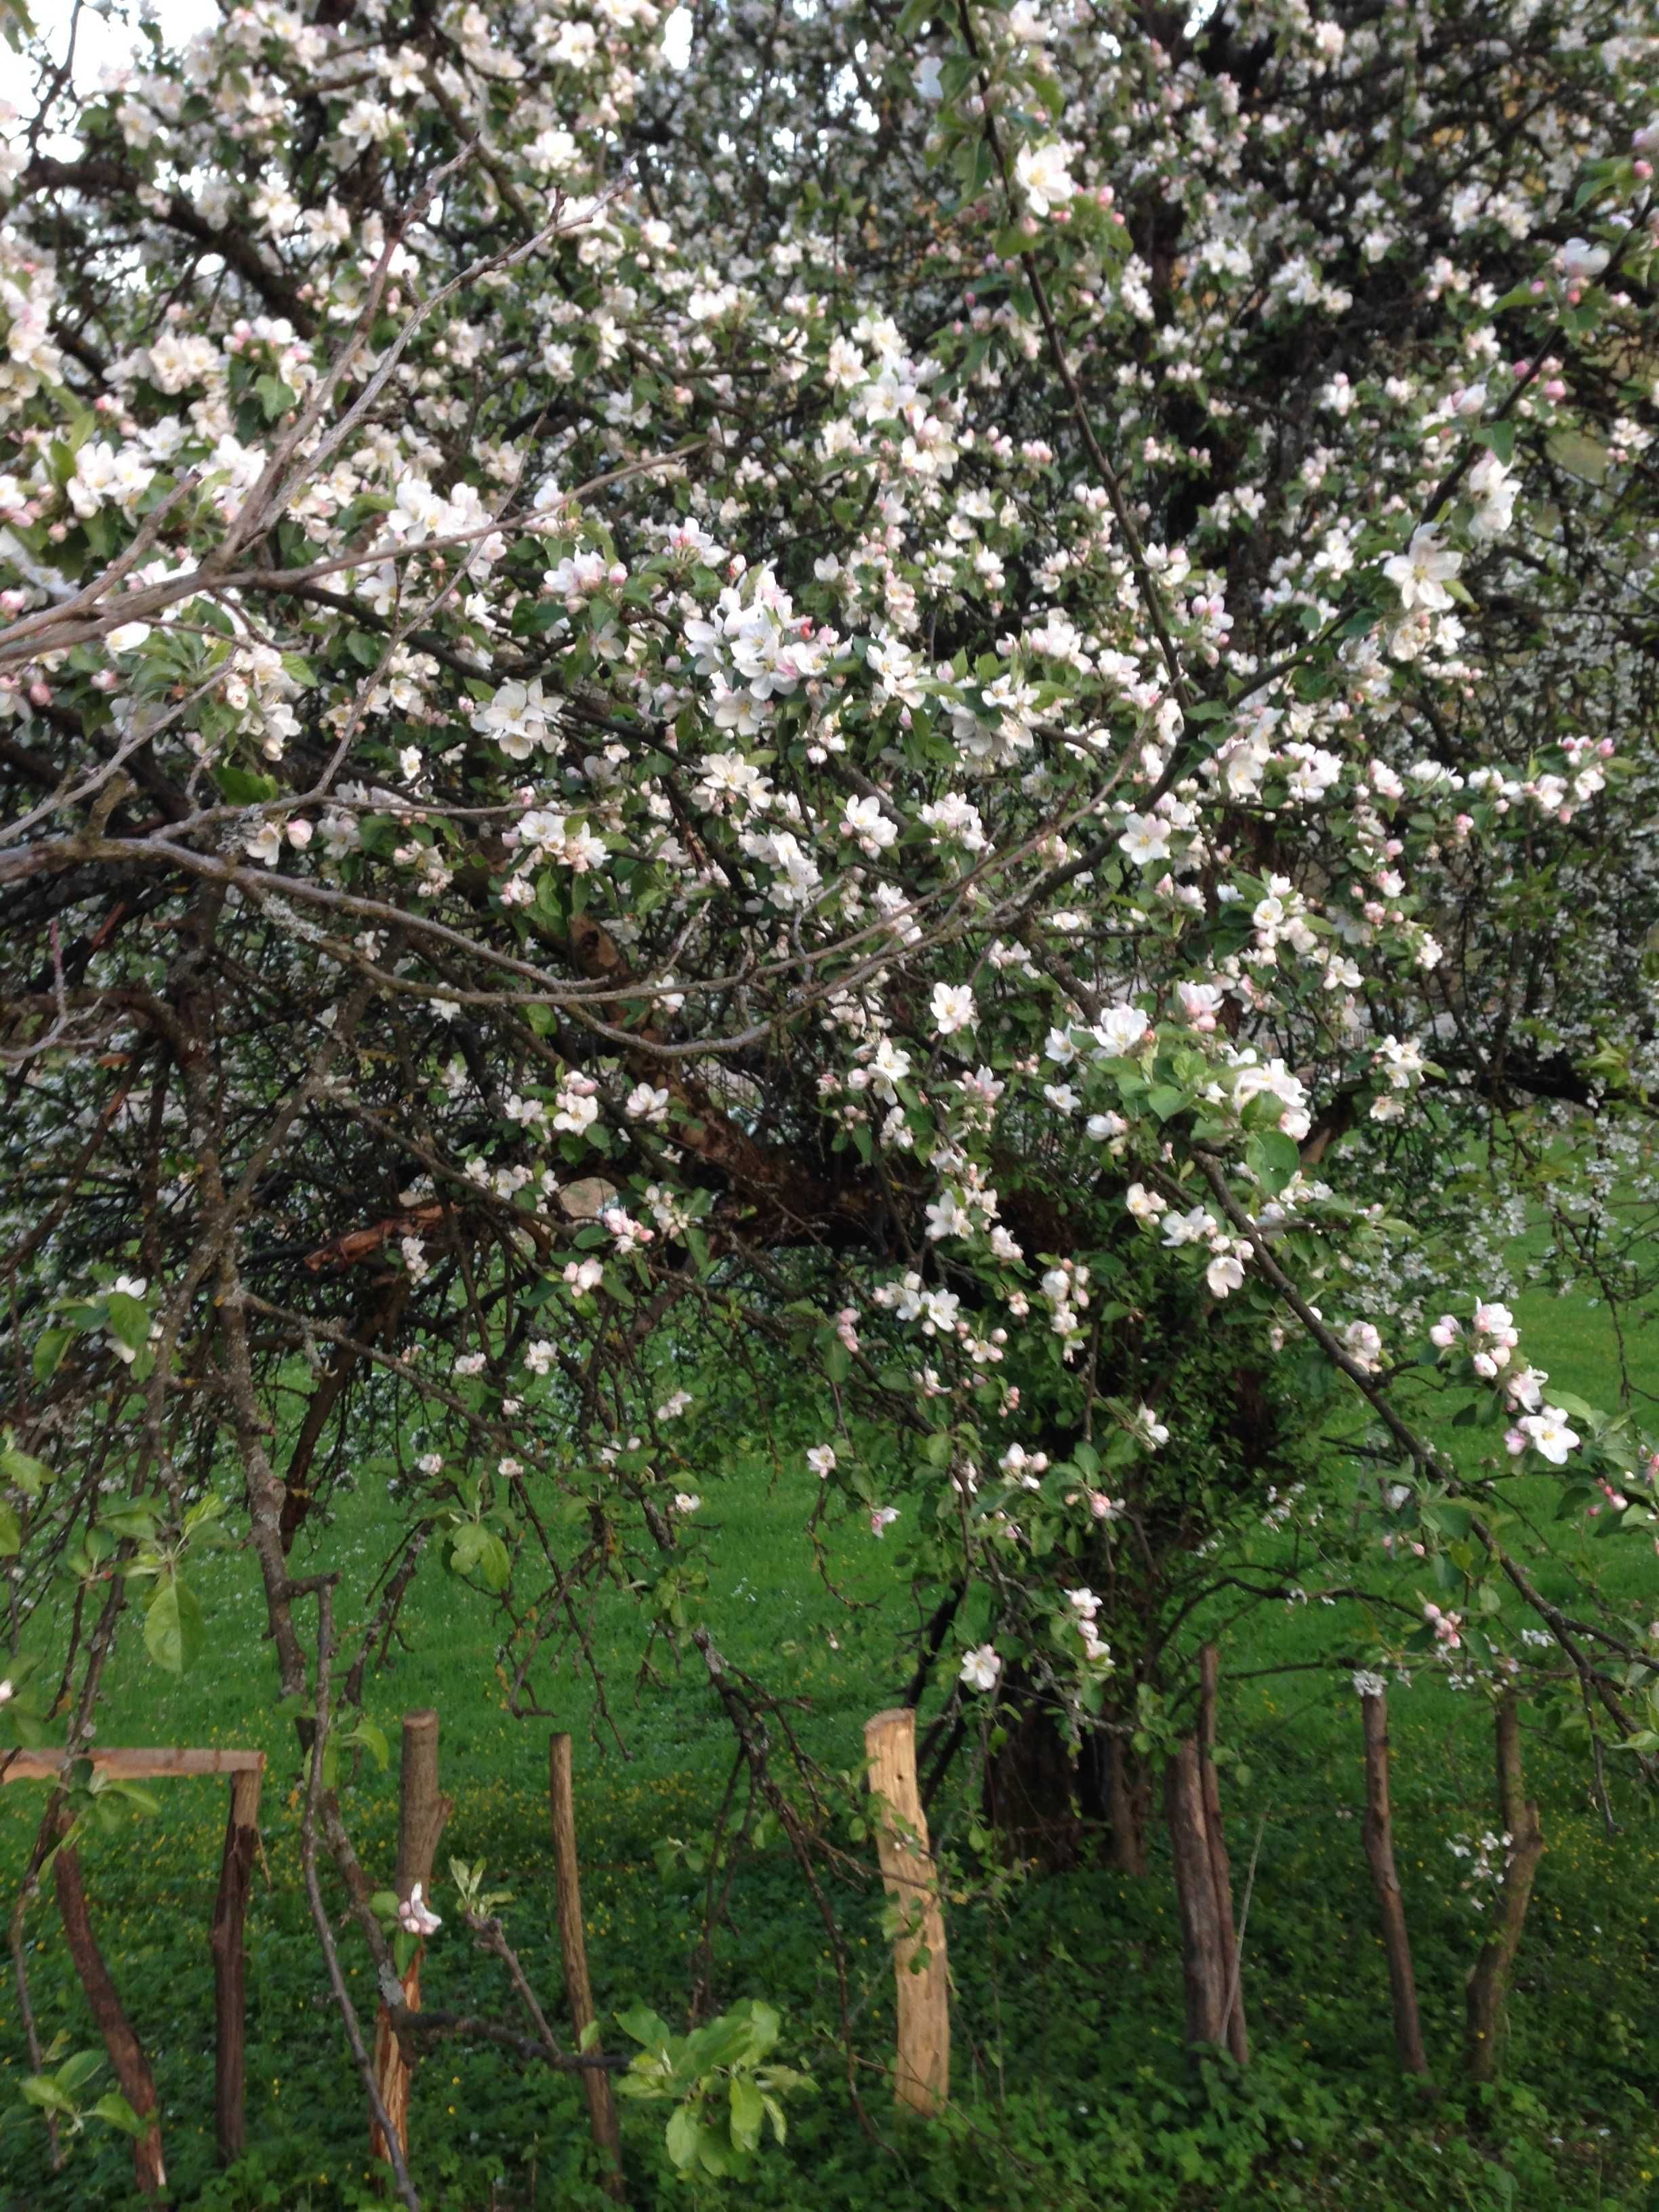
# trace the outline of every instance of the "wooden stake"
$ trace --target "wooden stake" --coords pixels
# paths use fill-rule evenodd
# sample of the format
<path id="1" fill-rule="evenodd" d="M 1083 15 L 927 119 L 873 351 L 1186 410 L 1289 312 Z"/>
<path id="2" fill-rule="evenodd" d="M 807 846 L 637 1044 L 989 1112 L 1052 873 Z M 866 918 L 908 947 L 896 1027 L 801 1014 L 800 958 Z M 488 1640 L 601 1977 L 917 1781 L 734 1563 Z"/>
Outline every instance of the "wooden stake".
<path id="1" fill-rule="evenodd" d="M 1500 1815 L 1511 1840 L 1494 1923 L 1469 1978 L 1467 1995 L 1466 2060 L 1470 2077 L 1478 2081 L 1491 2081 L 1497 2074 L 1498 2042 L 1507 1995 L 1537 1869 L 1545 1848 L 1536 1802 L 1526 1801 L 1522 1765 L 1518 1705 L 1512 1692 L 1501 1697 L 1496 1713 L 1496 1748 Z"/>
<path id="2" fill-rule="evenodd" d="M 1390 1985 L 1396 2047 L 1401 2064 L 1407 2072 L 1425 2076 L 1429 2071 L 1424 2048 L 1403 1902 L 1394 1857 L 1389 1788 L 1389 1748 L 1385 1694 L 1363 1693 L 1361 1699 L 1364 1737 L 1366 1798 L 1363 1839 L 1377 1900 Z"/>
<path id="3" fill-rule="evenodd" d="M 52 1864 L 57 1895 L 70 1951 L 94 2021 L 102 2037 L 123 2094 L 141 2121 L 148 2118 L 151 2124 L 133 2143 L 135 2181 L 140 2192 L 159 2196 L 167 2185 L 155 2081 L 146 2056 L 126 2016 L 92 1930 L 77 1853 L 72 1845 L 60 1849 Z"/>
<path id="4" fill-rule="evenodd" d="M 949 2097 L 950 2020 L 945 1934 L 916 1773 L 914 1710 L 900 1707 L 878 1713 L 866 1723 L 865 1734 L 872 1795 L 878 1802 L 878 1846 L 885 1888 L 905 1915 L 905 1926 L 894 1942 L 897 2026 L 895 2093 L 897 2103 L 929 2116 L 941 2112 Z M 925 1950 L 927 1962 L 917 1971 L 911 1963 Z"/>
<path id="5" fill-rule="evenodd" d="M 1217 1737 L 1217 1714 L 1218 1684 L 1218 1650 L 1212 1643 L 1200 1650 L 1200 1777 L 1224 1973 L 1224 2002 L 1231 1991 L 1226 2016 L 1226 2037 L 1231 2053 L 1240 2066 L 1249 2065 L 1249 2053 L 1231 1895 L 1231 1867 L 1219 1802 L 1218 1777 L 1213 1757 Z"/>
<path id="6" fill-rule="evenodd" d="M 1178 1744 L 1166 1770 L 1166 1814 L 1171 1843 L 1178 1907 L 1182 1923 L 1187 2039 L 1190 2046 L 1222 2045 L 1226 2039 L 1226 1991 L 1228 1977 L 1204 1807 L 1200 1751 L 1196 1738 L 1188 1737 Z"/>
<path id="7" fill-rule="evenodd" d="M 405 1715 L 403 1723 L 396 1891 L 400 1901 L 406 1901 L 416 1883 L 428 1893 L 435 1850 L 453 1803 L 439 1791 L 439 1717 L 434 1710 L 423 1709 Z M 388 2012 L 383 2002 L 377 2016 L 374 2063 L 381 2099 L 402 2151 L 407 2154 L 410 2064 L 392 2029 Z M 410 2009 L 419 2010 L 422 1948 L 418 1945 L 403 1978 L 404 2004 Z M 372 2130 L 372 2154 L 383 2160 L 389 2158 L 386 2139 L 377 2124 Z"/>
<path id="8" fill-rule="evenodd" d="M 262 1776 L 258 1766 L 232 1774 L 226 1839 L 210 1937 L 213 1960 L 216 2004 L 216 2120 L 218 2154 L 222 2164 L 230 2165 L 245 2148 L 246 1954 L 243 1924 L 258 1840 L 258 1818 Z"/>
<path id="9" fill-rule="evenodd" d="M 579 2048 L 596 2017 L 586 1962 L 574 1813 L 571 1735 L 556 1732 L 550 1738 L 550 1801 L 556 1872 L 557 1915 L 567 1995 Z M 614 2202 L 626 2202 L 617 2118 L 608 2073 L 596 2068 L 583 2070 L 592 2133 L 607 2171 L 605 2186 Z M 591 2048 L 596 2054 L 601 2047 L 596 2039 Z"/>

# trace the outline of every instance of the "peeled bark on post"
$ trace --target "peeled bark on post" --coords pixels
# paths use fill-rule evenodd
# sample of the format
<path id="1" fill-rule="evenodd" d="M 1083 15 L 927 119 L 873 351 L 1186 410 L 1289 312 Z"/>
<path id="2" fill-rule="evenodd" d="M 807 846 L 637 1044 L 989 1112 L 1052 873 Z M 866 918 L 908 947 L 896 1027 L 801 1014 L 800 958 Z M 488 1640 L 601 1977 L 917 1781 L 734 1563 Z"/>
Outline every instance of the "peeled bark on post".
<path id="1" fill-rule="evenodd" d="M 567 1995 L 579 2049 L 596 2017 L 586 1962 L 574 1814 L 571 1735 L 556 1732 L 550 1739 L 550 1796 L 559 1930 Z M 592 2136 L 607 2170 L 605 2188 L 615 2202 L 626 2202 L 617 2118 L 609 2075 L 600 2069 L 585 2069 L 583 2077 Z"/>
<path id="2" fill-rule="evenodd" d="M 1171 1843 L 1177 1901 L 1182 1927 L 1187 2039 L 1189 2046 L 1219 2045 L 1226 2041 L 1226 1992 L 1230 1962 L 1224 1949 L 1203 1801 L 1200 1748 L 1195 1738 L 1185 1738 L 1177 1747 L 1166 1768 L 1166 1815 Z"/>
<path id="3" fill-rule="evenodd" d="M 1364 1741 L 1366 1802 L 1363 1840 L 1377 1901 L 1390 1986 L 1396 2048 L 1403 2070 L 1424 2077 L 1429 2070 L 1425 2053 L 1403 1901 L 1394 1856 L 1389 1787 L 1389 1752 L 1385 1694 L 1363 1693 L 1361 1698 Z"/>
<path id="4" fill-rule="evenodd" d="M 896 1994 L 896 2101 L 927 2117 L 941 2112 L 948 2099 L 950 2051 L 949 1990 L 945 1929 L 916 1772 L 914 1711 L 897 1707 L 877 1714 L 866 1723 L 865 1734 L 871 1794 L 877 1803 L 877 1841 L 884 1886 L 903 1917 L 893 1948 Z M 926 1951 L 926 1964 L 914 1967 L 918 1954 Z"/>
<path id="5" fill-rule="evenodd" d="M 69 1948 L 95 2023 L 102 2037 L 123 2095 L 140 2120 L 149 2119 L 149 2126 L 133 2143 L 135 2183 L 141 2193 L 158 2196 L 167 2186 L 155 2081 L 141 2045 L 126 2016 L 92 1930 L 77 1853 L 72 1845 L 60 1849 L 52 1864 L 56 1892 Z"/>
<path id="6" fill-rule="evenodd" d="M 400 1774 L 399 1832 L 395 1886 L 399 1902 L 406 1901 L 416 1884 L 429 1891 L 434 1858 L 452 1803 L 440 1792 L 438 1756 L 439 1715 L 424 1708 L 404 1716 Z M 374 2064 L 380 2096 L 402 2153 L 407 2154 L 410 2063 L 392 2027 L 389 2013 L 382 2002 L 377 2019 Z M 418 1945 L 402 1980 L 404 2006 L 419 2010 L 422 1948 Z M 389 2146 L 377 2123 L 372 2130 L 372 2154 L 387 2160 Z"/>
<path id="7" fill-rule="evenodd" d="M 1214 1761 L 1218 1683 L 1218 1651 L 1214 1644 L 1205 1644 L 1200 1653 L 1200 1692 L 1199 1741 L 1200 1786 L 1224 1964 L 1226 2040 L 1231 2055 L 1240 2066 L 1249 2065 L 1249 2050 L 1243 1996 L 1238 1948 L 1232 1906 L 1231 1867 L 1219 1802 L 1218 1777 Z"/>
<path id="8" fill-rule="evenodd" d="M 240 2155 L 245 2146 L 246 1959 L 244 1931 L 246 1908 L 258 1839 L 258 1816 L 262 1778 L 259 1767 L 233 1774 L 225 1845 L 210 1937 L 214 1968 L 216 2008 L 216 2125 L 219 2160 L 228 2166 Z"/>
<path id="9" fill-rule="evenodd" d="M 1497 1706 L 1495 1729 L 1498 1796 L 1504 1825 L 1510 1836 L 1509 1855 L 1497 1905 L 1495 1922 L 1469 1978 L 1467 1994 L 1466 2063 L 1470 2077 L 1477 2082 L 1492 2081 L 1497 2074 L 1498 2044 L 1509 1989 L 1539 1863 L 1545 1849 L 1537 1804 L 1526 1799 L 1522 1764 L 1518 1704 L 1512 1693 L 1505 1693 Z"/>

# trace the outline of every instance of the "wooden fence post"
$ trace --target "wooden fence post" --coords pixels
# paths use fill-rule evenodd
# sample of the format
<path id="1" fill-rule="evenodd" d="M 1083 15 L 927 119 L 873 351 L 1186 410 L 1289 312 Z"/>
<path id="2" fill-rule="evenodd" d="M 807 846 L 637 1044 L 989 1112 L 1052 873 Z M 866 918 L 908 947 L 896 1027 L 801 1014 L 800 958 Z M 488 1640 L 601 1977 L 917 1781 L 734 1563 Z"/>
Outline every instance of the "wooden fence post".
<path id="1" fill-rule="evenodd" d="M 1364 1741 L 1366 1798 L 1363 1839 L 1377 1900 L 1390 1985 L 1397 2051 L 1402 2069 L 1413 2075 L 1426 2075 L 1429 2070 L 1424 2048 L 1409 1942 L 1393 1849 L 1389 1781 L 1389 1752 L 1385 1693 L 1363 1692 L 1361 1698 Z"/>
<path id="2" fill-rule="evenodd" d="M 155 2081 L 143 2050 L 125 2014 L 92 1930 L 77 1852 L 71 1844 L 59 1849 L 52 1865 L 56 1892 L 70 1954 L 124 2096 L 141 2121 L 149 2119 L 149 2128 L 133 2141 L 134 2180 L 140 2192 L 159 2196 L 167 2184 Z"/>
<path id="3" fill-rule="evenodd" d="M 1539 1863 L 1545 1849 L 1537 1804 L 1526 1799 L 1522 1764 L 1518 1701 L 1512 1692 L 1502 1694 L 1496 1711 L 1496 1747 L 1500 1815 L 1510 1837 L 1509 1854 L 1495 1912 L 1495 1922 L 1469 1978 L 1467 1994 L 1466 2058 L 1469 2075 L 1478 2082 L 1494 2079 L 1498 2065 L 1498 2045 L 1510 1980 Z"/>
<path id="4" fill-rule="evenodd" d="M 550 1800 L 556 1875 L 557 1914 L 567 1996 L 579 2047 L 596 2017 L 586 1962 L 574 1814 L 571 1735 L 562 1732 L 550 1737 Z M 588 2068 L 582 2074 L 593 2139 L 608 2169 L 605 2185 L 608 2194 L 617 2203 L 626 2202 L 617 2118 L 609 2075 L 601 2069 Z M 596 2039 L 592 2048 L 597 2055 L 600 2046 Z"/>
<path id="5" fill-rule="evenodd" d="M 216 1988 L 216 2115 L 219 2154 L 227 2163 L 240 2152 L 244 2130 L 245 2009 L 244 1917 L 252 1858 L 258 1849 L 258 1809 L 265 1754 L 252 1749 L 169 1746 L 90 1748 L 83 1753 L 99 1772 L 133 1779 L 230 1775 L 233 1785 L 226 1844 L 210 1934 Z M 126 2016 L 93 1935 L 77 1856 L 72 1847 L 57 1855 L 54 1880 L 70 1952 L 125 2095 L 139 2117 L 156 2112 L 155 2090 L 149 2063 Z M 60 1782 L 71 1763 L 62 1750 L 15 1751 L 0 1755 L 0 1785 L 31 1781 Z M 135 2170 L 138 2188 L 155 2194 L 167 2187 L 158 2118 L 134 2144 Z M 47 1816 L 64 1833 L 65 1814 L 49 1808 Z"/>
<path id="6" fill-rule="evenodd" d="M 436 1848 L 453 1804 L 440 1792 L 438 1754 L 439 1717 L 435 1711 L 425 1708 L 404 1716 L 400 1774 L 399 1830 L 395 1887 L 399 1901 L 406 1901 L 416 1884 L 428 1893 Z M 374 2066 L 381 2099 L 402 2150 L 407 2154 L 410 2065 L 394 2032 L 384 2002 L 377 2017 Z M 418 1944 L 403 1979 L 404 2005 L 419 2010 L 422 1948 Z M 384 2160 L 389 2156 L 386 2139 L 377 2123 L 372 2131 L 372 2153 Z"/>
<path id="7" fill-rule="evenodd" d="M 882 1711 L 867 1722 L 865 1733 L 872 1795 L 878 1802 L 877 1829 L 878 1853 L 885 1887 L 906 1917 L 894 1944 L 896 2004 L 896 2101 L 926 2115 L 941 2112 L 949 2092 L 950 2020 L 945 1934 L 917 1779 L 914 1710 L 900 1707 Z M 925 1950 L 927 1962 L 917 1969 L 912 1963 Z"/>
<path id="8" fill-rule="evenodd" d="M 246 1958 L 244 1929 L 246 1909 L 258 1839 L 258 1819 L 264 1759 L 259 1765 L 232 1774 L 225 1844 L 210 1936 L 215 1980 L 216 2018 L 216 2121 L 218 2156 L 228 2166 L 241 2154 L 245 2142 Z"/>
<path id="9" fill-rule="evenodd" d="M 1226 2007 L 1226 2038 L 1231 2055 L 1240 2066 L 1248 2065 L 1249 2056 L 1231 1892 L 1231 1866 L 1219 1802 L 1218 1778 L 1213 1756 L 1216 1743 L 1218 1682 L 1218 1650 L 1213 1644 L 1206 1644 L 1200 1651 L 1200 1774 L 1207 1846 L 1211 1863 L 1224 1975 L 1224 2002 Z"/>
<path id="10" fill-rule="evenodd" d="M 1225 2042 L 1228 1962 L 1224 1953 L 1203 1800 L 1200 1747 L 1194 1736 L 1179 1741 L 1165 1771 L 1166 1808 L 1182 1930 L 1187 2041 L 1190 2046 L 1218 2045 Z"/>

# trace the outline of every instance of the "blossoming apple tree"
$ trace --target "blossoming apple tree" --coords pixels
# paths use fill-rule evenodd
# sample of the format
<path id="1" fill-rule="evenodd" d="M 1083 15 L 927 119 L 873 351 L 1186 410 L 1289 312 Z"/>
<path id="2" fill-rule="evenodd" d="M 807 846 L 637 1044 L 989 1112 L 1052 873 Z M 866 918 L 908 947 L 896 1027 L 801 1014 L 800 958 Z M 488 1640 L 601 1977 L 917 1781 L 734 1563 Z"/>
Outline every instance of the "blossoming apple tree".
<path id="1" fill-rule="evenodd" d="M 901 1556 L 932 1620 L 908 1664 L 951 1689 L 943 1741 L 987 1739 L 1008 1826 L 1054 1839 L 1082 1755 L 1114 1741 L 1121 1796 L 1182 1684 L 1195 1611 L 1288 1595 L 1254 1540 L 1270 1522 L 1366 1660 L 1447 1654 L 1565 1697 L 1595 1744 L 1653 1750 L 1648 1625 L 1534 1573 L 1536 1477 L 1568 1517 L 1648 1547 L 1655 1472 L 1626 1407 L 1592 1411 L 1527 1363 L 1507 1302 L 1514 1236 L 1623 1313 L 1650 1288 L 1655 924 L 1652 35 L 1611 7 L 1375 9 L 1266 0 L 1205 9 L 713 0 L 255 5 L 88 92 L 25 40 L 3 170 L 0 493 L 6 1504 L 15 1645 L 40 1662 L 0 1723 L 81 1736 L 129 1616 L 163 1667 L 188 1664 L 205 1635 L 191 1562 L 213 1530 L 258 1556 L 282 1693 L 314 1695 L 306 1534 L 343 1473 L 387 1468 L 383 1572 L 341 1687 L 351 1703 L 414 1576 L 450 1571 L 495 1608 L 518 1709 L 584 1644 L 582 1590 L 609 1577 L 701 1658 L 759 1774 L 767 1690 L 725 1668 L 700 1598 L 731 1425 L 774 1419 L 805 1527 L 850 1513 Z M 1439 1392 L 1492 1431 L 1480 1469 L 1432 1441 Z"/>

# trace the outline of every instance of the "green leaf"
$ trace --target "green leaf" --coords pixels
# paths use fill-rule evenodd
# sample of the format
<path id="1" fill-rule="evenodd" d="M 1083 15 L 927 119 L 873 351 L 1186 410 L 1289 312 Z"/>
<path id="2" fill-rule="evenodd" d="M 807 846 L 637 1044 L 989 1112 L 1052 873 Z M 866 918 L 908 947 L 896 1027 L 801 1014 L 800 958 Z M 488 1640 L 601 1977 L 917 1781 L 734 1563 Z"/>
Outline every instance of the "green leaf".
<path id="1" fill-rule="evenodd" d="M 100 1525 L 119 1538 L 145 1542 L 154 1537 L 158 1524 L 156 1510 L 147 1504 L 125 1501 L 112 1504 L 98 1515 Z"/>
<path id="2" fill-rule="evenodd" d="M 1151 1112 L 1161 1121 L 1166 1121 L 1189 1103 L 1187 1092 L 1177 1085 L 1163 1085 L 1152 1088 L 1147 1096 L 1146 1103 Z"/>
<path id="3" fill-rule="evenodd" d="M 0 1558 L 15 1557 L 21 1548 L 21 1528 L 15 1512 L 9 1504 L 0 1500 Z"/>
<path id="4" fill-rule="evenodd" d="M 193 1593 L 174 1574 L 161 1581 L 145 1613 L 144 1645 L 154 1661 L 169 1673 L 181 1675 L 199 1655 L 205 1638 L 205 1626 L 200 1606 Z"/>
<path id="5" fill-rule="evenodd" d="M 120 2092 L 111 2091 L 100 2097 L 90 2108 L 90 2116 L 100 2119 L 136 2138 L 147 2133 L 152 2123 L 147 2119 L 141 2119 Z"/>
<path id="6" fill-rule="evenodd" d="M 134 1352 L 142 1349 L 149 1341 L 151 1317 L 148 1307 L 140 1300 L 125 1292 L 111 1291 L 106 1301 L 109 1327 L 121 1343 Z"/>
<path id="7" fill-rule="evenodd" d="M 273 373 L 266 372 L 257 379 L 255 386 L 266 421 L 270 422 L 296 404 L 297 396 L 289 386 Z"/>
<path id="8" fill-rule="evenodd" d="M 1278 1129 L 1261 1129 L 1251 1134 L 1246 1146 L 1246 1162 L 1270 1194 L 1276 1196 L 1287 1186 L 1300 1168 L 1300 1155 L 1296 1141 Z"/>
<path id="9" fill-rule="evenodd" d="M 618 2027 L 631 2039 L 651 2050 L 661 2049 L 670 2041 L 670 2032 L 664 2021 L 648 2006 L 640 2003 L 616 2015 Z"/>
<path id="10" fill-rule="evenodd" d="M 41 1462 L 9 1444 L 0 1449 L 0 1480 L 21 1489 L 32 1498 L 39 1496 L 50 1478 L 50 1469 Z"/>
<path id="11" fill-rule="evenodd" d="M 32 1359 L 33 1377 L 36 1382 L 45 1382 L 53 1374 L 73 1334 L 69 1328 L 55 1327 L 45 1330 L 37 1343 Z"/>
<path id="12" fill-rule="evenodd" d="M 234 805 L 246 805 L 268 802 L 277 798 L 279 787 L 276 779 L 269 775 L 251 771 L 230 763 L 222 763 L 214 770 L 214 779 L 222 795 Z"/>
<path id="13" fill-rule="evenodd" d="M 75 2110 L 73 2101 L 64 2092 L 54 2076 L 41 2075 L 24 2078 L 20 2092 L 27 2102 L 42 2110 L 71 2116 Z"/>
<path id="14" fill-rule="evenodd" d="M 1571 1392 L 1552 1390 L 1547 1394 L 1552 1403 L 1574 1419 L 1590 1422 L 1595 1419 L 1593 1408 L 1583 1399 Z"/>
<path id="15" fill-rule="evenodd" d="M 384 1730 L 366 1717 L 361 1717 L 352 1733 L 353 1739 L 368 1751 L 380 1770 L 385 1771 L 389 1762 L 389 1745 Z"/>
<path id="16" fill-rule="evenodd" d="M 689 2171 L 696 2161 L 703 2131 L 702 2124 L 690 2107 L 683 2106 L 677 2108 L 669 2119 L 666 2130 L 666 2148 L 675 2166 L 682 2172 Z"/>
<path id="17" fill-rule="evenodd" d="M 1491 450 L 1502 464 L 1508 466 L 1513 457 L 1515 434 L 1515 426 L 1512 421 L 1504 420 L 1479 427 L 1472 433 L 1474 439 Z"/>
<path id="18" fill-rule="evenodd" d="M 141 1783 L 125 1779 L 108 1779 L 100 1796 L 106 1800 L 117 1799 L 143 1817 L 155 1819 L 160 1813 L 160 1801 L 155 1793 Z"/>
<path id="19" fill-rule="evenodd" d="M 70 2092 L 76 2091 L 98 2074 L 106 2063 L 103 2056 L 95 2051 L 88 2050 L 75 2053 L 59 2067 L 55 2078 L 62 2087 Z"/>
<path id="20" fill-rule="evenodd" d="M 750 2080 L 742 2076 L 733 2076 L 729 2082 L 729 2100 L 732 2142 L 744 2152 L 752 2152 L 757 2148 L 766 2109 L 760 2092 Z"/>

